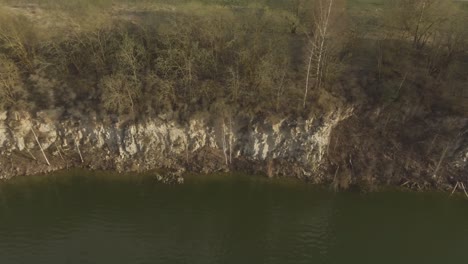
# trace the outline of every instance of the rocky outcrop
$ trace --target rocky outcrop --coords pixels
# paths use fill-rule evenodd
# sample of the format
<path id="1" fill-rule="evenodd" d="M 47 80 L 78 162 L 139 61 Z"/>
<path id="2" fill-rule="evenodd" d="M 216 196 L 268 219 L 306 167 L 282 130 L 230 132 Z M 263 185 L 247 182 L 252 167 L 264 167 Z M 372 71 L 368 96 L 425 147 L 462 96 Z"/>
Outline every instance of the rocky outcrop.
<path id="1" fill-rule="evenodd" d="M 338 187 L 345 188 L 351 185 L 375 184 L 408 185 L 418 188 L 435 187 L 450 188 L 460 181 L 466 181 L 468 177 L 468 132 L 467 120 L 462 118 L 451 120 L 431 120 L 431 124 L 424 123 L 425 130 L 408 132 L 403 128 L 386 124 L 382 126 L 364 117 L 358 117 L 350 108 L 306 119 L 288 118 L 275 121 L 238 116 L 224 118 L 200 117 L 181 124 L 169 115 L 164 115 L 141 122 L 113 123 L 106 124 L 102 122 L 77 120 L 55 121 L 50 113 L 37 113 L 35 119 L 25 113 L 0 113 L 0 178 L 41 173 L 77 166 L 93 169 L 140 172 L 161 169 L 169 173 L 158 176 L 165 182 L 181 182 L 180 175 L 185 171 L 208 173 L 218 171 L 238 170 L 264 174 L 273 177 L 294 177 L 317 183 L 329 182 Z M 419 129 L 417 122 L 412 120 L 413 129 Z M 33 129 L 38 136 L 39 146 L 33 135 Z M 43 155 L 47 156 L 51 165 L 47 165 Z M 44 149 L 44 155 L 39 148 Z"/>
<path id="2" fill-rule="evenodd" d="M 114 169 L 120 171 L 144 171 L 161 168 L 173 170 L 187 169 L 200 172 L 226 171 L 232 169 L 241 169 L 257 171 L 265 171 L 265 166 L 272 161 L 282 162 L 288 166 L 271 170 L 270 176 L 282 175 L 287 176 L 308 177 L 317 172 L 323 163 L 333 127 L 350 115 L 352 111 L 339 111 L 328 115 L 303 120 L 299 119 L 284 119 L 273 123 L 265 120 L 257 120 L 239 117 L 210 119 L 206 118 L 193 119 L 183 125 L 164 115 L 154 119 L 132 124 L 107 124 L 91 121 L 86 122 L 70 120 L 62 122 L 53 122 L 42 114 L 38 114 L 38 118 L 32 118 L 25 114 L 16 114 L 9 117 L 4 113 L 0 125 L 0 150 L 2 155 L 0 177 L 5 178 L 20 175 L 43 172 L 74 166 L 83 166 L 95 169 Z M 51 166 L 45 166 L 40 148 L 32 134 L 33 129 L 37 133 L 40 144 L 51 161 Z"/>

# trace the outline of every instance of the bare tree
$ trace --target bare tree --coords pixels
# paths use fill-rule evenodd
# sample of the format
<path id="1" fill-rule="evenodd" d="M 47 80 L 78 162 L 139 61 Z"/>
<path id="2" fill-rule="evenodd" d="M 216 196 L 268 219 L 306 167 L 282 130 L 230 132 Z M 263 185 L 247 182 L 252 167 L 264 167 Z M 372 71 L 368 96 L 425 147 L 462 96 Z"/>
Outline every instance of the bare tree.
<path id="1" fill-rule="evenodd" d="M 145 53 L 144 48 L 140 45 L 127 33 L 125 33 L 118 52 L 117 57 L 120 64 L 121 69 L 130 73 L 135 81 L 139 80 L 138 79 L 138 72 L 142 67 L 142 59 Z"/>
<path id="2" fill-rule="evenodd" d="M 343 12 L 343 1 L 335 0 L 314 0 L 312 8 L 313 15 L 312 28 L 312 32 L 308 35 L 309 39 L 308 52 L 306 81 L 305 85 L 303 103 L 303 107 L 305 107 L 310 88 L 320 89 L 327 76 L 327 69 L 333 59 L 332 48 L 330 38 L 335 31 L 338 29 L 337 24 L 339 14 Z"/>
<path id="3" fill-rule="evenodd" d="M 0 47 L 4 48 L 16 60 L 29 69 L 31 69 L 33 65 L 33 49 L 31 49 L 32 44 L 36 38 L 35 33 L 34 25 L 31 21 L 20 16 L 13 16 L 5 12 L 0 12 Z"/>
<path id="4" fill-rule="evenodd" d="M 407 38 L 412 42 L 412 46 L 416 49 L 421 49 L 425 47 L 428 42 L 430 42 L 436 31 L 445 23 L 450 19 L 450 17 L 454 10 L 454 5 L 453 1 L 445 0 L 392 0 L 389 16 L 388 18 L 389 22 L 402 31 L 402 37 Z"/>
<path id="5" fill-rule="evenodd" d="M 104 107 L 108 110 L 116 112 L 120 114 L 131 112 L 133 115 L 135 112 L 135 102 L 141 93 L 141 83 L 135 81 L 133 76 L 130 76 L 119 73 L 106 76 L 100 81 L 100 86 L 102 90 L 101 100 L 102 100 Z"/>
<path id="6" fill-rule="evenodd" d="M 13 61 L 9 59 L 4 55 L 0 55 L 0 108 L 8 107 L 17 106 L 18 101 L 24 96 L 25 92 L 21 79 L 20 73 L 18 68 Z"/>
<path id="7" fill-rule="evenodd" d="M 432 49 L 427 58 L 427 69 L 429 73 L 436 76 L 441 73 L 450 71 L 450 65 L 467 50 L 468 44 L 468 31 L 465 29 L 468 22 L 468 17 L 457 14 L 455 10 L 452 12 L 454 12 L 444 24 L 437 27 L 437 28 L 433 33 L 431 40 L 431 45 Z"/>

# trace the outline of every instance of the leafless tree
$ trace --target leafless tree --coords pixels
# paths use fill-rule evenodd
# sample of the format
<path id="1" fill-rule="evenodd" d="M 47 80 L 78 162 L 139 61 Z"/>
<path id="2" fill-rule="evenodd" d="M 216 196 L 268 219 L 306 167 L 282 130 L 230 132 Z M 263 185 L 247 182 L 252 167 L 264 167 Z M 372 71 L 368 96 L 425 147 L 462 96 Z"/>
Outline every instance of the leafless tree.
<path id="1" fill-rule="evenodd" d="M 21 79 L 20 72 L 18 68 L 13 61 L 9 59 L 4 55 L 0 55 L 0 108 L 11 107 L 17 105 L 18 101 L 24 96 L 25 92 Z"/>
<path id="2" fill-rule="evenodd" d="M 141 91 L 141 84 L 137 81 L 134 80 L 133 76 L 125 75 L 121 73 L 105 76 L 100 82 L 100 86 L 102 90 L 102 99 L 104 107 L 108 110 L 116 112 L 120 114 L 131 112 L 133 115 L 135 112 L 135 102 L 140 95 Z"/>
<path id="3" fill-rule="evenodd" d="M 320 89 L 326 77 L 328 67 L 333 59 L 331 40 L 332 34 L 336 33 L 338 17 L 340 13 L 343 13 L 343 1 L 335 0 L 313 0 L 312 13 L 313 17 L 312 26 L 312 30 L 309 36 L 307 67 L 307 71 L 306 78 L 303 101 L 303 107 L 305 107 L 310 88 Z"/>
<path id="4" fill-rule="evenodd" d="M 391 4 L 390 13 L 388 19 L 396 28 L 400 28 L 403 34 L 403 38 L 410 38 L 412 45 L 415 49 L 423 49 L 432 39 L 436 31 L 445 23 L 450 20 L 450 16 L 453 15 L 454 9 L 454 5 L 453 1 L 445 0 L 393 0 L 389 3 Z"/>

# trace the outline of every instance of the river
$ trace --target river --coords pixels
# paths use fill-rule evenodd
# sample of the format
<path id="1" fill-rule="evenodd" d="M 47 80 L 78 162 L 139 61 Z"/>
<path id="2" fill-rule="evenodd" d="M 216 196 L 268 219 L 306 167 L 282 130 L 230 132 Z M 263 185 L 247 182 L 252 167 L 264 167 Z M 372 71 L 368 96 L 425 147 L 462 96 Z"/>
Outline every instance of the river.
<path id="1" fill-rule="evenodd" d="M 227 263 L 239 264 L 244 263 L 426 263 L 465 263 L 468 259 L 468 201 L 461 197 L 453 197 L 440 193 L 416 193 L 391 190 L 376 193 L 338 192 L 294 181 L 274 180 L 245 175 L 189 176 L 184 185 L 162 185 L 149 176 L 127 176 L 79 171 L 70 171 L 47 176 L 17 178 L 0 184 L 0 264 L 16 263 L 97 263 L 101 264 L 134 263 L 188 263 L 192 264 Z"/>

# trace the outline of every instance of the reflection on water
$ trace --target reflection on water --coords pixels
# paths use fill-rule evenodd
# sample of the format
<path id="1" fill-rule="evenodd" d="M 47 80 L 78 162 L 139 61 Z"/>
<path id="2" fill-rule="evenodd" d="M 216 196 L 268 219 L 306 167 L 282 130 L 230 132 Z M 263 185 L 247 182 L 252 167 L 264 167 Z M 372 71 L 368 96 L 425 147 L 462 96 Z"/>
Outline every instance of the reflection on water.
<path id="1" fill-rule="evenodd" d="M 54 175 L 46 177 L 20 178 L 0 184 L 0 263 L 239 263 L 464 263 L 468 239 L 468 203 L 462 199 L 448 199 L 446 194 L 424 194 L 391 192 L 370 194 L 348 193 L 334 193 L 296 182 L 274 182 L 266 179 L 241 175 L 190 179 L 184 185 L 172 186 L 158 184 L 149 177 L 142 176 L 126 177 L 75 171 L 64 175 Z"/>

